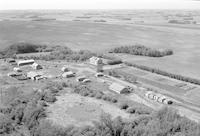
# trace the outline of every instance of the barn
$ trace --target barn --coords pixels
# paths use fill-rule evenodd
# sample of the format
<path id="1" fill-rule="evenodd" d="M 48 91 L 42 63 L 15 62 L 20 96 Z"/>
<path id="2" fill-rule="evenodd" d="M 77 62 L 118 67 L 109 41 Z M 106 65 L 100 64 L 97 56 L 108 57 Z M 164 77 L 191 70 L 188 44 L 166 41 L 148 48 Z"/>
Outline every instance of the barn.
<path id="1" fill-rule="evenodd" d="M 109 89 L 120 94 L 130 93 L 128 92 L 130 92 L 128 88 L 127 87 L 117 83 L 112 83 L 109 87 Z"/>
<path id="2" fill-rule="evenodd" d="M 26 60 L 18 61 L 17 64 L 18 66 L 29 65 L 33 64 L 35 61 L 31 59 L 32 60 Z"/>
<path id="3" fill-rule="evenodd" d="M 68 78 L 73 77 L 76 75 L 71 71 L 67 71 L 69 72 L 64 72 L 62 75 L 62 77 Z"/>
<path id="4" fill-rule="evenodd" d="M 34 69 L 37 70 L 44 68 L 42 66 L 36 63 L 34 63 L 30 66 Z"/>
<path id="5" fill-rule="evenodd" d="M 102 59 L 94 56 L 89 59 L 90 63 L 90 64 L 94 65 L 98 66 L 96 65 L 102 64 L 103 64 L 103 63 Z"/>

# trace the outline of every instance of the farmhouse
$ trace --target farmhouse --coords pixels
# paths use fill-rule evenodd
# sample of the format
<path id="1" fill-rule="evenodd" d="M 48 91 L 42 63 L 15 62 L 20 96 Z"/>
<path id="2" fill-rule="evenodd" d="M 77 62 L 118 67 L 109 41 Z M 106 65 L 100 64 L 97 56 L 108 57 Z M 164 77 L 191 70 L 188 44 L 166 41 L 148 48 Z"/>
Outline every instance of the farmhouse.
<path id="1" fill-rule="evenodd" d="M 62 75 L 62 77 L 68 78 L 73 77 L 75 76 L 73 72 L 71 71 L 67 71 L 69 72 L 64 72 Z"/>
<path id="2" fill-rule="evenodd" d="M 109 87 L 109 89 L 116 92 L 120 94 L 129 93 L 130 92 L 128 88 L 127 87 L 117 83 L 112 83 Z"/>
<path id="3" fill-rule="evenodd" d="M 103 63 L 102 59 L 94 56 L 92 57 L 91 57 L 89 61 L 90 61 L 90 64 L 94 65 L 98 66 L 96 65 L 102 64 L 103 64 Z"/>
<path id="4" fill-rule="evenodd" d="M 42 69 L 42 66 L 36 63 L 34 63 L 30 66 L 34 69 L 37 70 Z"/>
<path id="5" fill-rule="evenodd" d="M 29 65 L 33 64 L 34 62 L 34 60 L 30 59 L 32 60 L 26 60 L 18 61 L 17 64 L 18 66 Z"/>

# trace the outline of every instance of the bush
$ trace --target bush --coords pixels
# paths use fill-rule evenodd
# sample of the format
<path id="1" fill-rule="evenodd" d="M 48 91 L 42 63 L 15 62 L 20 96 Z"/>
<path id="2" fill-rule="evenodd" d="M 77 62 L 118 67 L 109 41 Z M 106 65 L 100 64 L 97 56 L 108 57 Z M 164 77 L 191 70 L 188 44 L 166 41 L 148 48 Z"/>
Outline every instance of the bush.
<path id="1" fill-rule="evenodd" d="M 135 107 L 129 107 L 127 110 L 128 113 L 133 114 L 137 111 L 136 110 Z"/>
<path id="2" fill-rule="evenodd" d="M 114 103 L 117 103 L 118 102 L 117 98 L 113 98 L 110 100 Z"/>
<path id="3" fill-rule="evenodd" d="M 129 106 L 127 103 L 122 103 L 119 105 L 120 109 L 122 109 L 126 110 Z"/>
<path id="4" fill-rule="evenodd" d="M 103 95 L 102 93 L 97 93 L 96 96 L 97 99 L 101 99 Z"/>

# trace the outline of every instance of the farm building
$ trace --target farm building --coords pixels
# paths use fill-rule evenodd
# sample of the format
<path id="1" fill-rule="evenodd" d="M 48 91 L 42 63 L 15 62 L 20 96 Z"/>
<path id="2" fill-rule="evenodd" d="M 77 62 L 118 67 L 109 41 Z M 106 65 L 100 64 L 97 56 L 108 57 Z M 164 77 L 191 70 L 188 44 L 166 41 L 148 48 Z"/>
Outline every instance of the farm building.
<path id="1" fill-rule="evenodd" d="M 128 88 L 127 87 L 117 83 L 112 83 L 109 87 L 109 89 L 116 92 L 120 94 L 129 93 L 130 92 Z"/>
<path id="2" fill-rule="evenodd" d="M 22 70 L 20 69 L 21 68 L 15 67 L 12 69 L 16 72 L 22 72 Z"/>
<path id="3" fill-rule="evenodd" d="M 85 79 L 87 78 L 84 76 L 80 76 L 76 78 L 77 83 L 78 82 L 81 82 Z"/>
<path id="4" fill-rule="evenodd" d="M 30 59 L 32 60 L 26 60 L 18 61 L 17 64 L 18 66 L 29 65 L 33 64 L 34 62 L 34 60 Z"/>
<path id="5" fill-rule="evenodd" d="M 99 72 L 100 73 L 96 73 L 95 76 L 98 77 L 103 77 L 105 75 L 103 73 Z"/>
<path id="6" fill-rule="evenodd" d="M 64 67 L 61 68 L 61 71 L 64 72 L 68 72 L 70 70 L 68 68 L 64 66 Z"/>
<path id="7" fill-rule="evenodd" d="M 36 77 L 40 77 L 42 74 L 37 72 L 31 71 L 27 73 L 27 77 L 33 80 L 36 80 Z"/>
<path id="8" fill-rule="evenodd" d="M 103 64 L 103 63 L 102 59 L 94 56 L 89 59 L 90 63 L 90 64 L 94 65 L 98 66 L 96 65 L 102 64 Z"/>
<path id="9" fill-rule="evenodd" d="M 36 63 L 34 63 L 30 66 L 34 69 L 37 70 L 42 69 L 42 66 Z"/>
<path id="10" fill-rule="evenodd" d="M 11 72 L 6 75 L 12 77 L 20 76 L 23 75 L 21 73 Z"/>
<path id="11" fill-rule="evenodd" d="M 15 63 L 16 62 L 15 59 L 12 58 L 8 58 L 6 61 L 9 63 Z"/>
<path id="12" fill-rule="evenodd" d="M 69 78 L 70 77 L 74 77 L 76 75 L 71 71 L 67 71 L 69 72 L 64 72 L 62 75 L 62 77 Z"/>

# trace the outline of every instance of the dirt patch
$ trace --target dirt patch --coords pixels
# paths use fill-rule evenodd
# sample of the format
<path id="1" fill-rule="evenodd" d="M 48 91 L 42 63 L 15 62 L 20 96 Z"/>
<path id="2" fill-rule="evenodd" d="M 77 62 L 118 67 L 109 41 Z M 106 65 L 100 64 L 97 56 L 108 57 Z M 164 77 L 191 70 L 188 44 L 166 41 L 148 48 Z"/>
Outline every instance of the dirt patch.
<path id="1" fill-rule="evenodd" d="M 95 98 L 83 97 L 77 94 L 71 94 L 67 93 L 67 94 L 60 96 L 57 97 L 58 101 L 57 101 L 53 104 L 50 105 L 47 110 L 48 112 L 48 119 L 52 120 L 55 124 L 65 126 L 72 124 L 76 125 L 77 126 L 88 125 L 92 125 L 93 120 L 94 121 L 98 121 L 99 118 L 101 114 L 106 113 L 110 114 L 112 118 L 114 118 L 118 116 L 120 116 L 124 118 L 129 118 L 130 116 L 129 114 L 124 111 L 121 110 L 117 107 L 116 106 L 100 100 L 96 100 Z"/>

